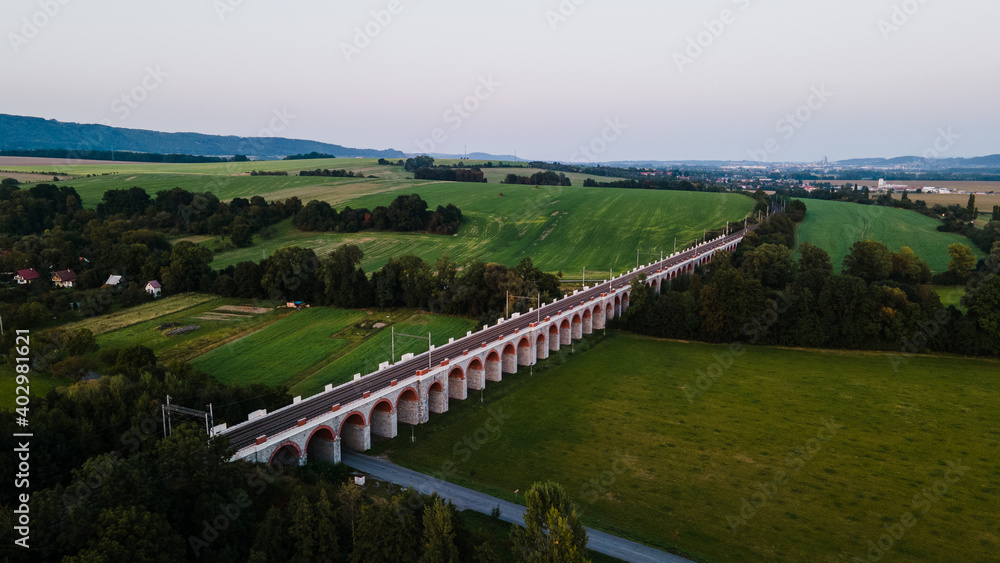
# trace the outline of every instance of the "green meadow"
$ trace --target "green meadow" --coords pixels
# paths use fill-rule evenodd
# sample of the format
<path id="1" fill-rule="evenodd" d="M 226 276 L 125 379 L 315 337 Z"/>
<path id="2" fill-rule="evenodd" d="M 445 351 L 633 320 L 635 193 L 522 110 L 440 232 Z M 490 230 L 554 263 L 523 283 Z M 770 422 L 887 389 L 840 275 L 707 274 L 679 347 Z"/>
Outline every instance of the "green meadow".
<path id="1" fill-rule="evenodd" d="M 543 362 L 531 377 L 526 370 L 486 389 L 487 403 L 452 401 L 449 412 L 416 429 L 416 443 L 406 437 L 379 443 L 374 450 L 400 464 L 515 501 L 534 481 L 557 479 L 573 496 L 586 524 L 703 561 L 852 561 L 855 556 L 865 559 L 869 540 L 876 542 L 908 512 L 914 515 L 901 539 L 893 540 L 886 561 L 989 561 L 1000 550 L 1000 528 L 995 501 L 1000 490 L 1000 419 L 994 406 L 1000 398 L 999 361 L 941 357 L 912 357 L 895 373 L 886 355 L 753 347 L 735 359 L 727 357 L 728 346 L 671 342 L 624 334 L 594 340 L 592 350 Z M 476 433 L 491 415 L 489 409 L 505 417 L 498 433 Z M 701 373 L 712 373 L 717 379 L 698 379 Z M 967 469 L 946 474 L 956 464 Z"/>
<path id="2" fill-rule="evenodd" d="M 806 219 L 797 229 L 798 242 L 809 242 L 825 250 L 830 254 L 834 267 L 839 271 L 854 242 L 871 239 L 885 243 L 894 253 L 908 245 L 936 273 L 945 272 L 950 259 L 947 249 L 950 244 L 958 243 L 967 245 L 981 258 L 982 254 L 970 240 L 962 235 L 936 231 L 941 222 L 909 210 L 834 201 L 804 200 L 807 207 Z"/>

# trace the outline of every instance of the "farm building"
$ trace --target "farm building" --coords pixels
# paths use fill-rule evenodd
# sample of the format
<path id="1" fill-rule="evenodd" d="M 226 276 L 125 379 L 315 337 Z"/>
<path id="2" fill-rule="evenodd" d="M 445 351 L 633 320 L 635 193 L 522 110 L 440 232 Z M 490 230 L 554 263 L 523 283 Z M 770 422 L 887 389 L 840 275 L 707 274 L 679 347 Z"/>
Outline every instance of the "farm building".
<path id="1" fill-rule="evenodd" d="M 161 284 L 156 280 L 151 280 L 146 284 L 145 289 L 146 293 L 147 293 L 155 298 L 159 297 L 161 292 L 162 288 Z"/>
<path id="2" fill-rule="evenodd" d="M 68 269 L 54 273 L 51 282 L 57 287 L 66 288 L 70 288 L 74 287 L 77 280 L 77 277 L 74 271 Z"/>
<path id="3" fill-rule="evenodd" d="M 19 285 L 29 284 L 40 278 L 38 273 L 35 269 L 31 268 L 30 269 L 18 270 L 15 276 L 15 279 Z"/>
<path id="4" fill-rule="evenodd" d="M 103 286 L 104 287 L 117 287 L 125 282 L 124 277 L 120 275 L 111 275 L 107 280 Z"/>

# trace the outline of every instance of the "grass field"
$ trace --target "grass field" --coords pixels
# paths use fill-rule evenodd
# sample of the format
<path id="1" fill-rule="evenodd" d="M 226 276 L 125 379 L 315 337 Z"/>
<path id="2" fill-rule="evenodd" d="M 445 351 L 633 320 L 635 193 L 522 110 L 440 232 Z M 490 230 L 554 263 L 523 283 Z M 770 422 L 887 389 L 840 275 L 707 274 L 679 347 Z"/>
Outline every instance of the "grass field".
<path id="1" fill-rule="evenodd" d="M 864 558 L 868 540 L 876 540 L 907 511 L 916 513 L 916 522 L 893 547 L 887 560 L 924 561 L 989 561 L 1000 548 L 996 495 L 1000 492 L 1000 420 L 994 407 L 1000 396 L 997 361 L 913 356 L 895 374 L 887 357 L 873 354 L 750 348 L 714 381 L 701 381 L 706 390 L 689 402 L 684 389 L 695 391 L 697 378 L 726 354 L 727 346 L 669 342 L 622 334 L 545 371 L 504 377 L 504 384 L 490 386 L 485 407 L 476 401 L 452 402 L 449 412 L 416 429 L 416 444 L 405 438 L 379 443 L 374 450 L 403 465 L 434 474 L 454 463 L 449 479 L 506 498 L 540 480 L 556 479 L 574 496 L 587 524 L 666 548 L 673 546 L 700 561 L 850 561 L 856 556 Z M 970 468 L 924 511 L 912 506 L 914 496 L 942 480 L 951 461 Z M 734 534 L 728 516 L 738 517 L 760 485 L 774 494 L 750 513 Z M 499 432 L 478 434 L 490 415 L 487 406 L 505 417 Z M 823 434 L 828 420 L 836 423 Z"/>
<path id="2" fill-rule="evenodd" d="M 380 363 L 389 361 L 392 353 L 391 331 L 389 327 L 366 334 L 360 342 L 346 353 L 292 387 L 292 394 L 306 396 L 322 391 L 326 384 L 340 384 L 351 380 L 356 373 L 366 375 L 377 370 Z M 465 337 L 466 332 L 475 329 L 476 322 L 464 318 L 416 314 L 394 324 L 395 332 L 419 336 L 423 336 L 430 332 L 434 346 L 440 346 L 447 343 L 449 338 Z M 427 350 L 427 341 L 397 336 L 395 347 L 396 361 L 405 353 L 421 354 Z"/>
<path id="3" fill-rule="evenodd" d="M 0 369 L 0 409 L 9 410 L 16 408 L 16 376 L 13 365 L 2 365 Z M 29 393 L 32 397 L 43 398 L 54 388 L 71 385 L 74 381 L 55 378 L 48 374 L 33 372 L 30 374 Z"/>
<path id="4" fill-rule="evenodd" d="M 101 348 L 120 347 L 141 344 L 153 350 L 161 362 L 177 359 L 186 361 L 204 353 L 227 340 L 258 329 L 288 314 L 290 310 L 275 310 L 260 314 L 241 314 L 217 309 L 224 306 L 247 305 L 246 300 L 214 297 L 210 300 L 194 306 L 170 312 L 164 311 L 156 316 L 100 335 L 96 340 Z M 166 323 L 176 323 L 180 326 L 196 325 L 201 329 L 170 337 L 157 328 Z M 146 314 L 153 312 L 147 309 Z"/>
<path id="5" fill-rule="evenodd" d="M 966 237 L 953 233 L 944 233 L 937 231 L 938 221 L 911 211 L 892 208 L 816 200 L 805 200 L 807 207 L 807 219 L 798 227 L 797 236 L 798 242 L 809 242 L 824 249 L 830 254 L 834 267 L 839 271 L 854 242 L 869 239 L 884 242 L 894 253 L 904 246 L 908 246 L 937 273 L 946 271 L 949 258 L 947 247 L 951 244 L 958 243 L 968 245 L 978 257 L 983 257 L 975 245 Z"/>
<path id="6" fill-rule="evenodd" d="M 333 357 L 349 344 L 349 340 L 333 338 L 336 334 L 367 317 L 363 311 L 351 311 L 323 308 L 310 308 L 295 313 L 250 335 L 222 346 L 192 361 L 193 366 L 212 375 L 223 383 L 232 384 L 262 383 L 275 385 L 297 380 L 299 374 L 314 368 Z"/>
<path id="7" fill-rule="evenodd" d="M 418 187 L 407 186 L 388 193 L 360 197 L 349 202 L 352 207 L 372 207 L 386 203 L 399 194 L 417 192 L 433 207 L 453 203 L 463 210 L 463 225 L 457 236 L 367 232 L 348 234 L 299 232 L 287 221 L 274 228 L 275 234 L 268 240 L 255 237 L 255 246 L 217 254 L 212 266 L 220 268 L 246 260 L 259 260 L 263 249 L 268 255 L 283 246 L 296 245 L 313 248 L 321 256 L 342 244 L 358 244 L 365 253 L 364 268 L 369 271 L 379 268 L 390 258 L 406 254 L 415 254 L 431 261 L 447 253 L 457 262 L 479 259 L 514 265 L 523 257 L 531 257 L 541 269 L 551 272 L 562 271 L 569 275 L 582 270 L 622 270 L 635 267 L 636 251 L 672 253 L 675 236 L 679 246 L 700 239 L 705 229 L 721 228 L 727 221 L 741 220 L 753 207 L 753 200 L 742 195 L 687 192 L 570 187 L 499 186 L 488 184 L 440 183 Z"/>
<path id="8" fill-rule="evenodd" d="M 75 187 L 87 206 L 96 206 L 105 190 L 140 186 L 150 192 L 178 187 L 196 191 L 211 191 L 224 200 L 259 195 L 271 201 L 296 196 L 306 202 L 315 199 L 326 201 L 338 208 L 387 206 L 396 196 L 418 193 L 433 207 L 454 203 L 464 212 L 463 226 L 457 236 L 371 232 L 348 234 L 299 232 L 287 221 L 272 228 L 273 237 L 256 236 L 254 247 L 218 253 L 212 266 L 221 268 L 246 260 L 258 260 L 283 246 L 296 245 L 314 248 L 320 256 L 345 243 L 359 244 L 367 256 L 363 265 L 368 272 L 383 266 L 389 258 L 411 253 L 432 261 L 446 253 L 459 262 L 480 259 L 512 264 L 529 255 L 537 265 L 548 272 L 623 269 L 635 266 L 635 251 L 654 253 L 673 251 L 674 239 L 682 245 L 702 236 L 703 231 L 719 228 L 727 221 L 739 221 L 754 207 L 752 199 L 738 195 L 581 187 L 586 175 L 569 174 L 575 185 L 569 188 L 502 185 L 497 182 L 508 173 L 528 174 L 535 170 L 526 168 L 485 169 L 492 183 L 482 184 L 417 181 L 400 166 L 380 166 L 372 159 L 334 159 L 309 161 L 279 161 L 213 164 L 178 164 L 106 163 L 46 166 L 45 170 L 63 172 L 76 176 L 66 183 Z M 363 174 L 366 178 L 321 178 L 290 176 L 248 176 L 251 169 L 295 171 L 317 168 L 346 169 Z M 14 170 L 37 171 L 39 166 L 8 167 Z M 213 240 L 200 242 L 214 248 Z"/>
<path id="9" fill-rule="evenodd" d="M 67 330 L 73 330 L 81 328 L 87 328 L 96 335 L 102 334 L 174 313 L 218 299 L 217 296 L 206 294 L 189 293 L 158 299 L 152 302 L 121 310 L 108 314 L 64 325 L 60 328 Z"/>

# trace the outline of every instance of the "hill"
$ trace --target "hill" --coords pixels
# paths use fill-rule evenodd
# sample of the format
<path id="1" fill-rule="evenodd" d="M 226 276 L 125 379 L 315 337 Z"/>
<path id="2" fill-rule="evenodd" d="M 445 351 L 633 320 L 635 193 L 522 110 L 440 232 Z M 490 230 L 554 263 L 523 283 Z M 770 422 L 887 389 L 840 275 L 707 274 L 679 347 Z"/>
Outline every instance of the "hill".
<path id="1" fill-rule="evenodd" d="M 197 133 L 167 133 L 148 130 L 118 128 L 105 125 L 69 123 L 33 117 L 0 114 L 0 149 L 8 150 L 65 149 L 91 151 L 111 150 L 169 154 L 173 153 L 197 155 L 230 156 L 239 154 L 260 158 L 278 158 L 288 155 L 315 152 L 335 155 L 340 157 L 395 158 L 406 157 L 401 151 L 390 150 L 358 149 L 314 141 L 272 137 L 245 137 L 212 135 Z"/>
<path id="2" fill-rule="evenodd" d="M 805 221 L 799 226 L 797 237 L 799 242 L 809 242 L 825 250 L 830 254 L 833 265 L 839 271 L 854 242 L 870 239 L 884 243 L 895 253 L 903 246 L 909 246 L 927 263 L 934 273 L 946 272 L 949 259 L 947 248 L 950 244 L 958 243 L 967 245 L 978 255 L 975 245 L 966 237 L 953 233 L 937 232 L 938 221 L 908 210 L 843 202 L 836 202 L 817 200 L 805 200 L 808 209 Z"/>

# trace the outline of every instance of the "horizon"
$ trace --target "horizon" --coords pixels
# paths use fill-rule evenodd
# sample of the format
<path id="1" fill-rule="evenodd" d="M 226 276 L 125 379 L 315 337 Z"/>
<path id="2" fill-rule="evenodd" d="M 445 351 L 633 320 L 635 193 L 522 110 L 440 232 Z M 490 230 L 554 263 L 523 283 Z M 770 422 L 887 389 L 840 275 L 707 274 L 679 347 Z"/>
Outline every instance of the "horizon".
<path id="1" fill-rule="evenodd" d="M 473 7 L 450 0 L 432 6 L 385 0 L 338 7 L 307 0 L 300 9 L 223 0 L 207 3 L 187 0 L 167 6 L 140 6 L 116 0 L 96 8 L 68 2 L 47 9 L 35 1 L 18 0 L 2 6 L 8 39 L 1 58 L 14 85 L 0 112 L 78 123 L 98 123 L 132 129 L 254 137 L 261 135 L 318 141 L 355 148 L 394 149 L 407 153 L 481 153 L 571 163 L 630 161 L 738 161 L 792 163 L 897 157 L 968 158 L 999 153 L 990 131 L 1000 125 L 990 94 L 1000 86 L 1000 77 L 981 69 L 974 54 L 994 52 L 998 42 L 989 26 L 1000 6 L 960 0 L 946 5 L 906 1 L 824 3 L 806 6 L 786 0 L 765 4 L 750 0 L 724 0 L 707 6 L 689 0 L 668 5 L 636 1 L 613 5 L 575 0 Z M 275 112 L 289 116 L 273 125 Z"/>

